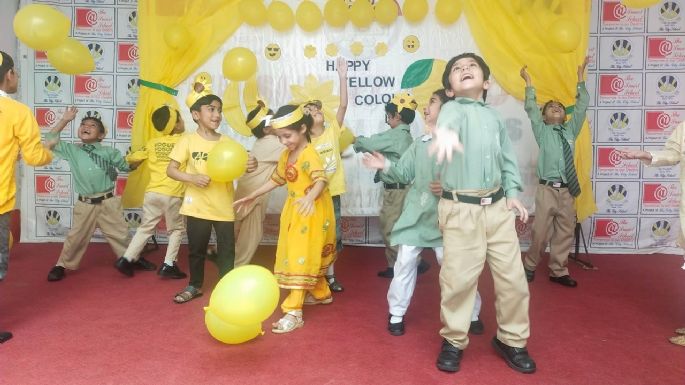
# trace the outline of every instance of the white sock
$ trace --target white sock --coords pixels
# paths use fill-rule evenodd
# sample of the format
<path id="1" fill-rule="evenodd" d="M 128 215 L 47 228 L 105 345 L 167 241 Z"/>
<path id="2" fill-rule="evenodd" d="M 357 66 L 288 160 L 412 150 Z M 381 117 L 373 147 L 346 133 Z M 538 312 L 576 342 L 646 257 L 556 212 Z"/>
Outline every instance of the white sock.
<path id="1" fill-rule="evenodd" d="M 390 323 L 399 323 L 403 321 L 403 317 L 401 316 L 396 316 L 392 315 L 390 319 Z"/>

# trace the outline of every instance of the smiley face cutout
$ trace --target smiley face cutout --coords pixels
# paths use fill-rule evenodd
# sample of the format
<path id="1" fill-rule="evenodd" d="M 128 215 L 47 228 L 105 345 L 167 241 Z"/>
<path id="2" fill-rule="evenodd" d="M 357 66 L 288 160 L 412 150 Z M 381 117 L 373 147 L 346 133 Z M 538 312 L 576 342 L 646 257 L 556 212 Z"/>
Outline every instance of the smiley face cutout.
<path id="1" fill-rule="evenodd" d="M 275 61 L 280 59 L 281 55 L 281 49 L 279 45 L 275 43 L 271 43 L 266 46 L 264 52 L 265 56 L 268 60 Z"/>
<path id="2" fill-rule="evenodd" d="M 414 53 L 418 50 L 420 46 L 420 42 L 418 38 L 414 35 L 409 35 L 404 38 L 403 43 L 403 48 L 406 52 L 410 53 Z"/>

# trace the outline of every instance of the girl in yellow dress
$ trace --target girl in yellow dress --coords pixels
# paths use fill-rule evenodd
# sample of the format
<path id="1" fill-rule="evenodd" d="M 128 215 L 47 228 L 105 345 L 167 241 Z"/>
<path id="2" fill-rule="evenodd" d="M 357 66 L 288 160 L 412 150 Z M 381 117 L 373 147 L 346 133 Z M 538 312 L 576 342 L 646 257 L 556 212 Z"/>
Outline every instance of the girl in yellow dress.
<path id="1" fill-rule="evenodd" d="M 285 315 L 277 322 L 272 325 L 272 333 L 286 333 L 304 326 L 302 310 L 303 305 L 328 304 L 332 302 L 331 292 L 324 276 L 329 265 L 335 261 L 336 253 L 335 216 L 322 162 L 318 154 L 310 144 L 310 130 L 313 123 L 312 116 L 304 115 L 301 106 L 287 105 L 280 108 L 271 121 L 271 126 L 275 129 L 280 141 L 286 148 L 279 161 L 277 168 L 268 182 L 244 198 L 236 201 L 233 205 L 238 211 L 258 197 L 282 185 L 287 184 L 287 198 L 281 214 L 279 235 L 274 273 L 281 288 L 290 289 L 290 293 L 280 306 Z"/>

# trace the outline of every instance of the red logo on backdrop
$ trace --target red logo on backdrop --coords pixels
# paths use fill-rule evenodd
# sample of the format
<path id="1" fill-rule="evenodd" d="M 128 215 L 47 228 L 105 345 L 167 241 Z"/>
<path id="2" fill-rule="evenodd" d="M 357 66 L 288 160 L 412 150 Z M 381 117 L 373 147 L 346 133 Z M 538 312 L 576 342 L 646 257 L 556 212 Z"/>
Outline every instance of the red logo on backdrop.
<path id="1" fill-rule="evenodd" d="M 670 56 L 673 50 L 673 42 L 665 38 L 648 38 L 648 59 L 662 59 Z"/>
<path id="2" fill-rule="evenodd" d="M 115 194 L 116 196 L 120 196 L 122 195 L 125 188 L 127 179 L 122 177 L 118 177 L 115 184 Z"/>
<path id="3" fill-rule="evenodd" d="M 45 194 L 46 193 L 50 193 L 54 191 L 56 187 L 56 183 L 54 179 L 50 176 L 46 175 L 37 175 L 35 178 L 35 184 L 36 192 Z"/>
<path id="4" fill-rule="evenodd" d="M 663 202 L 668 196 L 668 188 L 663 185 L 659 183 L 645 183 L 643 187 L 644 192 L 643 199 L 643 203 L 655 203 L 657 204 Z"/>
<path id="5" fill-rule="evenodd" d="M 646 111 L 646 129 L 649 133 L 651 131 L 662 132 L 667 129 L 671 126 L 671 116 L 663 111 Z"/>
<path id="6" fill-rule="evenodd" d="M 609 238 L 618 234 L 620 229 L 620 225 L 612 219 L 597 219 L 595 223 L 595 232 L 594 236 L 597 237 Z"/>
<path id="7" fill-rule="evenodd" d="M 600 95 L 616 95 L 624 89 L 625 83 L 623 79 L 617 75 L 600 75 Z"/>
<path id="8" fill-rule="evenodd" d="M 76 27 L 91 27 L 97 24 L 98 18 L 97 12 L 91 9 L 87 8 L 76 8 Z"/>
<path id="9" fill-rule="evenodd" d="M 137 60 L 139 56 L 138 52 L 138 48 L 136 44 L 132 43 L 120 43 L 118 47 L 118 60 L 125 62 L 133 62 Z"/>
<path id="10" fill-rule="evenodd" d="M 134 111 L 118 111 L 117 114 L 117 128 L 130 129 L 132 128 L 133 124 L 134 115 Z"/>
<path id="11" fill-rule="evenodd" d="M 35 59 L 38 60 L 47 60 L 47 55 L 45 51 L 35 51 Z"/>
<path id="12" fill-rule="evenodd" d="M 36 119 L 40 127 L 48 127 L 53 125 L 57 120 L 56 113 L 52 109 L 44 107 L 39 107 L 35 109 L 36 115 Z"/>
<path id="13" fill-rule="evenodd" d="M 613 168 L 622 163 L 622 160 L 620 156 L 618 151 L 614 148 L 608 148 L 600 147 L 598 150 L 598 166 L 601 168 Z"/>
<path id="14" fill-rule="evenodd" d="M 603 21 L 611 21 L 615 22 L 620 21 L 625 17 L 627 9 L 625 6 L 618 1 L 606 1 L 603 5 Z"/>
<path id="15" fill-rule="evenodd" d="M 75 94 L 90 94 L 98 90 L 98 83 L 96 79 L 92 77 L 88 76 L 81 76 L 77 75 L 75 78 L 75 83 L 74 90 Z"/>

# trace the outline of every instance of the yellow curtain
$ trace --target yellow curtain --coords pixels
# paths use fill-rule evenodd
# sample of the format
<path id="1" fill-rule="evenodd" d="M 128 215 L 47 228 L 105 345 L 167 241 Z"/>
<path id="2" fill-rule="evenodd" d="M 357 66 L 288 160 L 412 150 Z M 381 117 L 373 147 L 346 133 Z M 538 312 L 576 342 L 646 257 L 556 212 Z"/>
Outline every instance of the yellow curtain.
<path id="1" fill-rule="evenodd" d="M 132 132 L 131 147 L 133 151 L 140 149 L 152 138 L 158 134 L 151 124 L 150 119 L 151 112 L 161 104 L 178 105 L 170 92 L 198 68 L 235 32 L 242 22 L 238 10 L 238 0 L 138 0 L 140 75 L 141 83 Z M 141 207 L 150 172 L 143 166 L 129 175 L 122 201 L 124 208 Z M 177 48 L 170 48 L 169 43 Z"/>
<path id="2" fill-rule="evenodd" d="M 520 99 L 524 98 L 525 83 L 518 74 L 523 65 L 528 65 L 528 71 L 536 88 L 539 102 L 557 98 L 567 106 L 575 104 L 577 73 L 577 67 L 583 62 L 588 46 L 591 7 L 590 0 L 565 1 L 557 0 L 463 0 L 464 12 L 475 40 L 494 77 L 506 92 Z M 575 163 L 582 192 L 576 200 L 576 205 L 578 220 L 582 221 L 597 211 L 590 179 L 592 164 L 592 146 L 589 126 L 586 120 L 576 141 L 575 154 Z M 579 29 L 581 39 L 577 49 L 571 53 L 558 53 L 546 43 L 547 31 L 554 22 L 562 17 L 574 21 Z"/>

